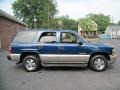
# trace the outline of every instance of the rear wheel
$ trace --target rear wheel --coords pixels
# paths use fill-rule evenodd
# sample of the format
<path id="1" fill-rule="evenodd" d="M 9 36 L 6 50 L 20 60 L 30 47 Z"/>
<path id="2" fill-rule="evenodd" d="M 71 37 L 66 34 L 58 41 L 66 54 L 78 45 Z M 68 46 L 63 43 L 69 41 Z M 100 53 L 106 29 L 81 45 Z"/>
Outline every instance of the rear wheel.
<path id="1" fill-rule="evenodd" d="M 106 69 L 108 65 L 108 63 L 106 57 L 102 55 L 96 55 L 92 57 L 89 64 L 90 68 L 95 71 L 99 71 L 98 72 L 106 70 Z"/>
<path id="2" fill-rule="evenodd" d="M 38 57 L 31 55 L 29 55 L 25 57 L 23 61 L 23 65 L 25 70 L 29 72 L 32 72 L 38 70 L 41 66 L 41 64 L 39 58 L 36 58 Z"/>

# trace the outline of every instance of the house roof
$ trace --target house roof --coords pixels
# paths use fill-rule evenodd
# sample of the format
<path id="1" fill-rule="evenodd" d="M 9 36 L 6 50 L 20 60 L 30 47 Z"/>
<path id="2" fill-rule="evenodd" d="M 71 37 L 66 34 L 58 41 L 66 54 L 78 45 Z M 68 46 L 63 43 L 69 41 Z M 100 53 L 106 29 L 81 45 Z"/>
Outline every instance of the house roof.
<path id="1" fill-rule="evenodd" d="M 112 26 L 107 26 L 106 31 L 120 31 L 120 26 L 116 25 L 110 25 Z"/>
<path id="2" fill-rule="evenodd" d="M 15 22 L 16 22 L 25 26 L 26 26 L 28 25 L 23 22 L 19 20 L 13 16 L 12 16 L 9 14 L 1 10 L 0 11 L 0 17 L 3 17 Z"/>

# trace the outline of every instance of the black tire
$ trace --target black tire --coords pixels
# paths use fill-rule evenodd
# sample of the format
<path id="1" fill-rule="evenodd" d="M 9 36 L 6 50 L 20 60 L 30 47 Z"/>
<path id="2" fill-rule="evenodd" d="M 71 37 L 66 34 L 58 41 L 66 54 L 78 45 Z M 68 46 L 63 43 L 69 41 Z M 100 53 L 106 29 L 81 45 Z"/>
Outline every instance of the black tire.
<path id="1" fill-rule="evenodd" d="M 38 56 L 33 55 L 30 55 L 26 56 L 23 60 L 23 65 L 24 69 L 28 72 L 32 72 L 36 71 L 41 68 L 41 64 L 39 58 L 36 57 Z"/>
<path id="2" fill-rule="evenodd" d="M 90 68 L 95 71 L 100 72 L 106 70 L 106 69 L 108 65 L 108 63 L 106 57 L 102 55 L 96 55 L 92 57 L 89 63 Z"/>

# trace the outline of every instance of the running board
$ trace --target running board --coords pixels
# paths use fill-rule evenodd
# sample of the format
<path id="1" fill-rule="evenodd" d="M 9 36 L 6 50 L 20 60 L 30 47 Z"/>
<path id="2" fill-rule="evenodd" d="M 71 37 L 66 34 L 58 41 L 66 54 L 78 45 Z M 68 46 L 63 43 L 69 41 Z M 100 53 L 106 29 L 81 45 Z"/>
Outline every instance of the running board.
<path id="1" fill-rule="evenodd" d="M 47 67 L 52 66 L 54 67 L 55 66 L 65 67 L 63 66 L 68 67 L 83 67 L 87 66 L 87 63 L 44 63 L 43 66 L 49 66 Z"/>

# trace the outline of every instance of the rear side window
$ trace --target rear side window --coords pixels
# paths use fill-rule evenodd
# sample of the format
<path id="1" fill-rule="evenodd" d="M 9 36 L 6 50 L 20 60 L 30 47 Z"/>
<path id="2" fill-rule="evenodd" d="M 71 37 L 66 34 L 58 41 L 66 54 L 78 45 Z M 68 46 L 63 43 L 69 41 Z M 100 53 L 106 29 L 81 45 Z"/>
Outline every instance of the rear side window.
<path id="1" fill-rule="evenodd" d="M 34 38 L 37 33 L 37 32 L 32 31 L 28 32 L 30 31 L 26 31 L 24 32 L 19 32 L 15 37 L 13 41 L 15 43 L 31 43 L 32 42 Z"/>
<path id="2" fill-rule="evenodd" d="M 39 42 L 42 43 L 55 43 L 56 41 L 56 32 L 43 32 L 40 37 L 40 38 Z"/>

